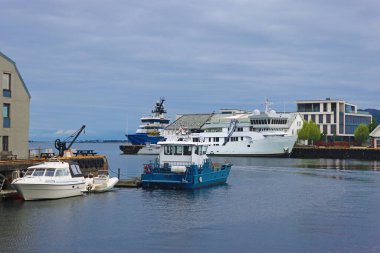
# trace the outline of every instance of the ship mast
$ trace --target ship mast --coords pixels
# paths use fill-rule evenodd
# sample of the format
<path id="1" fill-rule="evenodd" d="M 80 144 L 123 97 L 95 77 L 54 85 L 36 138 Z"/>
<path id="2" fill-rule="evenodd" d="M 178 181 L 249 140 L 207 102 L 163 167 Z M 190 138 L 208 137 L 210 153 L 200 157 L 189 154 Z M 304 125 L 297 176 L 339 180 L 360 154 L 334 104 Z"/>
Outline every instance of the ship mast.
<path id="1" fill-rule="evenodd" d="M 164 98 L 160 98 L 160 101 L 157 101 L 155 107 L 153 111 L 152 109 L 152 113 L 154 113 L 157 117 L 161 115 L 166 113 L 167 112 L 164 107 L 164 105 L 163 105 L 165 100 Z"/>

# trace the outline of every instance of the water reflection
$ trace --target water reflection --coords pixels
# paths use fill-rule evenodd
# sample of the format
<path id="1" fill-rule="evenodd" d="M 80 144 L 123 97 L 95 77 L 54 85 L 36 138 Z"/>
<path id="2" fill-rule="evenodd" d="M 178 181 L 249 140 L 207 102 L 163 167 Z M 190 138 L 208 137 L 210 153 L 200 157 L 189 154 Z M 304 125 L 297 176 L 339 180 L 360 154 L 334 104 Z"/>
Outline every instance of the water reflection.
<path id="1" fill-rule="evenodd" d="M 328 169 L 351 170 L 371 170 L 375 171 L 380 170 L 380 162 L 375 160 L 375 161 L 362 160 L 346 159 L 306 159 L 284 158 L 276 158 L 254 157 L 212 157 L 213 162 L 219 162 L 219 163 L 227 161 L 237 166 L 248 166 L 271 167 L 275 166 L 278 167 L 292 167 L 301 168 Z"/>
<path id="2" fill-rule="evenodd" d="M 368 161 L 348 159 L 295 159 L 299 161 L 295 164 L 296 167 L 307 168 L 316 168 L 329 169 L 350 170 L 372 170 L 376 171 L 380 168 L 380 164 L 379 161 Z"/>

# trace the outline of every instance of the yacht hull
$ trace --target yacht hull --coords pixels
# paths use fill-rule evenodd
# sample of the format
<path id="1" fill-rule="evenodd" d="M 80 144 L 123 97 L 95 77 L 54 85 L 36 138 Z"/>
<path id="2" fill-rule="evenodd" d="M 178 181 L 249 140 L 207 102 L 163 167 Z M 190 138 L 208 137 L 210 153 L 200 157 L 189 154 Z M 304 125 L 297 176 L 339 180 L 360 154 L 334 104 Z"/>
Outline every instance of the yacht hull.
<path id="1" fill-rule="evenodd" d="M 228 142 L 224 145 L 216 146 L 208 146 L 207 154 L 211 155 L 232 156 L 288 156 L 291 152 L 294 146 L 297 136 L 274 136 L 272 137 L 268 137 L 261 139 L 249 141 Z"/>

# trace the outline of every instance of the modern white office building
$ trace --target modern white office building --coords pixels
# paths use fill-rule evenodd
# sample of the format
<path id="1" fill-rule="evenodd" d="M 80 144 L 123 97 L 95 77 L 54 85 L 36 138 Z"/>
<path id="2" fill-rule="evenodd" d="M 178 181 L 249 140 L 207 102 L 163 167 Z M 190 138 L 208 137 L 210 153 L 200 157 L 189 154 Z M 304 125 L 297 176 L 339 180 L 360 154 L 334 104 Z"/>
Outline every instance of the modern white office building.
<path id="1" fill-rule="evenodd" d="M 0 98 L 0 104 L 2 107 L 2 117 L 0 117 L 0 159 L 6 159 L 14 158 L 21 159 L 27 159 L 29 155 L 29 120 L 30 94 L 16 66 L 15 62 L 5 55 L 0 52 L 0 87 L 2 91 Z"/>
<path id="2" fill-rule="evenodd" d="M 346 102 L 342 100 L 326 98 L 325 100 L 300 100 L 296 101 L 297 105 L 297 110 L 303 117 L 307 121 L 312 121 L 319 125 L 321 132 L 327 136 L 337 136 L 339 140 L 348 140 L 349 138 L 354 136 L 355 129 L 361 124 L 370 124 L 373 116 L 366 112 L 358 111 L 357 105 Z"/>

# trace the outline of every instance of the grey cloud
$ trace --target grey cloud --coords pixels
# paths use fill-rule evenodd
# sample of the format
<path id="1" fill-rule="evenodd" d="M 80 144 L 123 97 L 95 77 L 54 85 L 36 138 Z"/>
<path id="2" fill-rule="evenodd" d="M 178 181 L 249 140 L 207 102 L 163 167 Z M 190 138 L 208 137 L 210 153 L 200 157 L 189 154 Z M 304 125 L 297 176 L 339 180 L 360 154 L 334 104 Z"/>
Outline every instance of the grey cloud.
<path id="1" fill-rule="evenodd" d="M 95 137 L 98 133 L 99 138 L 123 138 L 125 122 L 128 114 L 130 131 L 138 126 L 140 115 L 149 113 L 155 100 L 161 96 L 166 97 L 169 115 L 173 118 L 175 113 L 208 112 L 224 107 L 248 109 L 258 108 L 265 97 L 269 97 L 280 110 L 285 106 L 290 109 L 295 100 L 307 98 L 314 99 L 333 97 L 359 103 L 359 107 L 380 107 L 375 94 L 379 87 L 380 71 L 380 20 L 379 16 L 380 6 L 377 1 L 342 1 L 248 0 L 236 0 L 218 1 L 214 0 L 176 1 L 110 1 L 50 1 L 39 0 L 35 1 L 5 1 L 0 9 L 2 38 L 0 42 L 0 50 L 16 62 L 32 95 L 31 136 L 47 138 L 43 131 L 53 133 L 58 129 L 75 129 L 67 120 L 80 126 L 84 120 Z M 62 116 L 53 121 L 45 118 L 48 113 Z M 49 130 L 44 126 L 49 121 Z"/>

